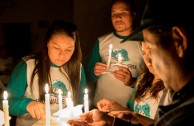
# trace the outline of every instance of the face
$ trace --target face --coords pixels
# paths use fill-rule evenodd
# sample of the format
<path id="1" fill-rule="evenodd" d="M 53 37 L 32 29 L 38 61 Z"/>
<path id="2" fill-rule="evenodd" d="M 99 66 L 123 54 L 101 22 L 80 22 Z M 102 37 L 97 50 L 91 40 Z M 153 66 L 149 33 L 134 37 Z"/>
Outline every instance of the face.
<path id="1" fill-rule="evenodd" d="M 120 2 L 115 3 L 112 7 L 111 11 L 111 15 L 112 23 L 114 28 L 118 34 L 121 33 L 125 32 L 129 33 L 129 30 L 132 30 L 133 15 L 128 6 L 124 3 L 120 1 Z"/>
<path id="2" fill-rule="evenodd" d="M 164 84 L 171 84 L 175 83 L 173 79 L 176 73 L 175 70 L 177 68 L 173 67 L 175 66 L 175 61 L 177 61 L 173 58 L 176 57 L 173 52 L 172 49 L 164 49 L 160 44 L 157 37 L 154 36 L 148 29 L 144 29 L 143 31 L 144 41 L 146 44 L 149 50 L 150 58 L 152 59 L 151 62 L 156 73 L 159 77 L 160 78 L 166 83 Z M 164 85 L 168 88 L 169 88 L 172 86 L 168 85 Z"/>
<path id="3" fill-rule="evenodd" d="M 58 66 L 62 66 L 64 64 L 68 61 L 69 61 L 69 60 L 73 54 L 75 48 L 75 44 L 74 40 L 70 37 L 64 34 L 55 34 L 57 35 L 53 35 L 47 45 L 48 49 L 48 54 L 51 61 L 53 63 Z"/>
<path id="4" fill-rule="evenodd" d="M 149 71 L 153 74 L 156 74 L 153 72 L 155 72 L 152 65 L 150 56 L 149 52 L 149 48 L 148 47 L 145 43 L 146 42 L 142 42 L 142 43 L 141 47 L 144 61 Z"/>

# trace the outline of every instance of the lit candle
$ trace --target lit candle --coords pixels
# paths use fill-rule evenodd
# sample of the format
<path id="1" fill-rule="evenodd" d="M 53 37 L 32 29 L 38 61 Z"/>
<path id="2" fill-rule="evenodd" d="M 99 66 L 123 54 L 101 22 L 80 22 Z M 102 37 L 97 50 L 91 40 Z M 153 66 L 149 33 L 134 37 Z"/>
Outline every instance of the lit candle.
<path id="1" fill-rule="evenodd" d="M 62 92 L 61 89 L 59 89 L 58 94 L 58 98 L 59 106 L 59 110 L 62 110 L 63 106 L 62 108 L 62 94 L 61 96 Z"/>
<path id="2" fill-rule="evenodd" d="M 118 54 L 118 64 L 122 64 L 122 62 L 123 56 L 122 58 L 121 54 Z"/>
<path id="3" fill-rule="evenodd" d="M 73 108 L 74 104 L 73 106 L 73 102 L 71 98 L 71 94 L 72 93 L 68 92 L 68 97 L 66 98 L 66 102 L 67 108 Z"/>
<path id="4" fill-rule="evenodd" d="M 89 107 L 88 94 L 88 89 L 85 89 L 84 100 L 84 111 L 87 112 L 89 111 Z"/>
<path id="5" fill-rule="evenodd" d="M 50 126 L 50 100 L 49 89 L 48 84 L 46 84 L 45 89 L 46 94 L 45 95 L 46 111 L 46 126 Z"/>
<path id="6" fill-rule="evenodd" d="M 9 108 L 8 104 L 8 100 L 7 99 L 8 95 L 7 91 L 4 91 L 3 97 L 4 95 L 3 105 L 4 119 L 4 126 L 10 126 L 9 121 L 9 113 L 8 108 Z"/>
<path id="7" fill-rule="evenodd" d="M 111 57 L 112 53 L 112 44 L 110 44 L 109 47 L 109 55 L 108 59 L 107 66 L 110 66 L 111 59 L 112 55 Z"/>

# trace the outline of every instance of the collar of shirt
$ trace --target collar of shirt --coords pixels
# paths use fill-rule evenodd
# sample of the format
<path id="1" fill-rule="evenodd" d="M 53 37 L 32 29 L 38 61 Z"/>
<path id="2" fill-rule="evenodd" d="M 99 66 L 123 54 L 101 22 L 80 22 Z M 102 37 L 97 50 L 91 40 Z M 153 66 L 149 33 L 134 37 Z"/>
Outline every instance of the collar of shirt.
<path id="1" fill-rule="evenodd" d="M 175 108 L 189 99 L 189 98 L 194 97 L 193 88 L 194 90 L 194 78 L 188 82 L 182 89 L 177 92 L 174 92 L 172 95 L 172 99 L 173 99 L 172 103 L 166 106 L 159 106 L 159 115 L 162 115 L 167 112 L 173 109 L 174 108 Z"/>

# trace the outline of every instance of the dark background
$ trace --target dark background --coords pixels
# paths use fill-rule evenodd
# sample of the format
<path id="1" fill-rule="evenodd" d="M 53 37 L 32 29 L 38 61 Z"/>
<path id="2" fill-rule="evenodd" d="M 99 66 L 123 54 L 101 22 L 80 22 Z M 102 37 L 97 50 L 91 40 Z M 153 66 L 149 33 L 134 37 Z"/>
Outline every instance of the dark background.
<path id="1" fill-rule="evenodd" d="M 0 45 L 7 44 L 10 55 L 14 57 L 15 61 L 24 55 L 32 52 L 36 52 L 38 48 L 44 37 L 45 32 L 48 26 L 53 20 L 57 19 L 61 19 L 74 22 L 78 27 L 79 35 L 80 33 L 81 44 L 83 55 L 83 65 L 85 65 L 93 44 L 98 37 L 113 30 L 110 17 L 110 5 L 113 0 L 0 0 Z M 138 19 L 136 24 L 138 24 L 142 13 L 141 13 L 144 6 L 145 0 L 135 0 L 136 5 L 138 13 L 137 18 Z"/>

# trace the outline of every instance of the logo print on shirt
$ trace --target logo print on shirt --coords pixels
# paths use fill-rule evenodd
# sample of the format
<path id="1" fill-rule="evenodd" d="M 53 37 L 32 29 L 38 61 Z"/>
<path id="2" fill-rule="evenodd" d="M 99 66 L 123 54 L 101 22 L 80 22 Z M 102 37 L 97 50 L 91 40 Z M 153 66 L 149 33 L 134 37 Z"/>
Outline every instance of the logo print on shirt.
<path id="1" fill-rule="evenodd" d="M 60 81 L 54 81 L 54 83 L 52 85 L 52 94 L 57 96 L 58 94 L 58 93 L 59 88 L 62 92 L 62 95 L 65 96 L 66 96 L 68 91 L 64 83 Z"/>
<path id="2" fill-rule="evenodd" d="M 65 101 L 65 98 L 67 95 L 68 90 L 67 89 L 64 83 L 60 81 L 56 80 L 54 81 L 53 81 L 51 93 L 50 103 L 53 104 L 58 104 L 59 103 L 58 100 L 58 96 L 59 88 L 61 90 L 62 94 L 62 101 L 64 105 Z"/>
<path id="3" fill-rule="evenodd" d="M 135 112 L 150 118 L 151 117 L 150 114 L 150 108 L 149 104 L 146 103 L 142 105 L 136 105 L 135 107 L 135 111 L 134 109 Z"/>
<path id="4" fill-rule="evenodd" d="M 129 61 L 128 52 L 124 49 L 117 49 L 113 51 L 112 54 L 112 58 L 117 61 L 118 61 L 118 57 L 120 53 L 121 54 L 123 58 L 123 61 Z"/>

